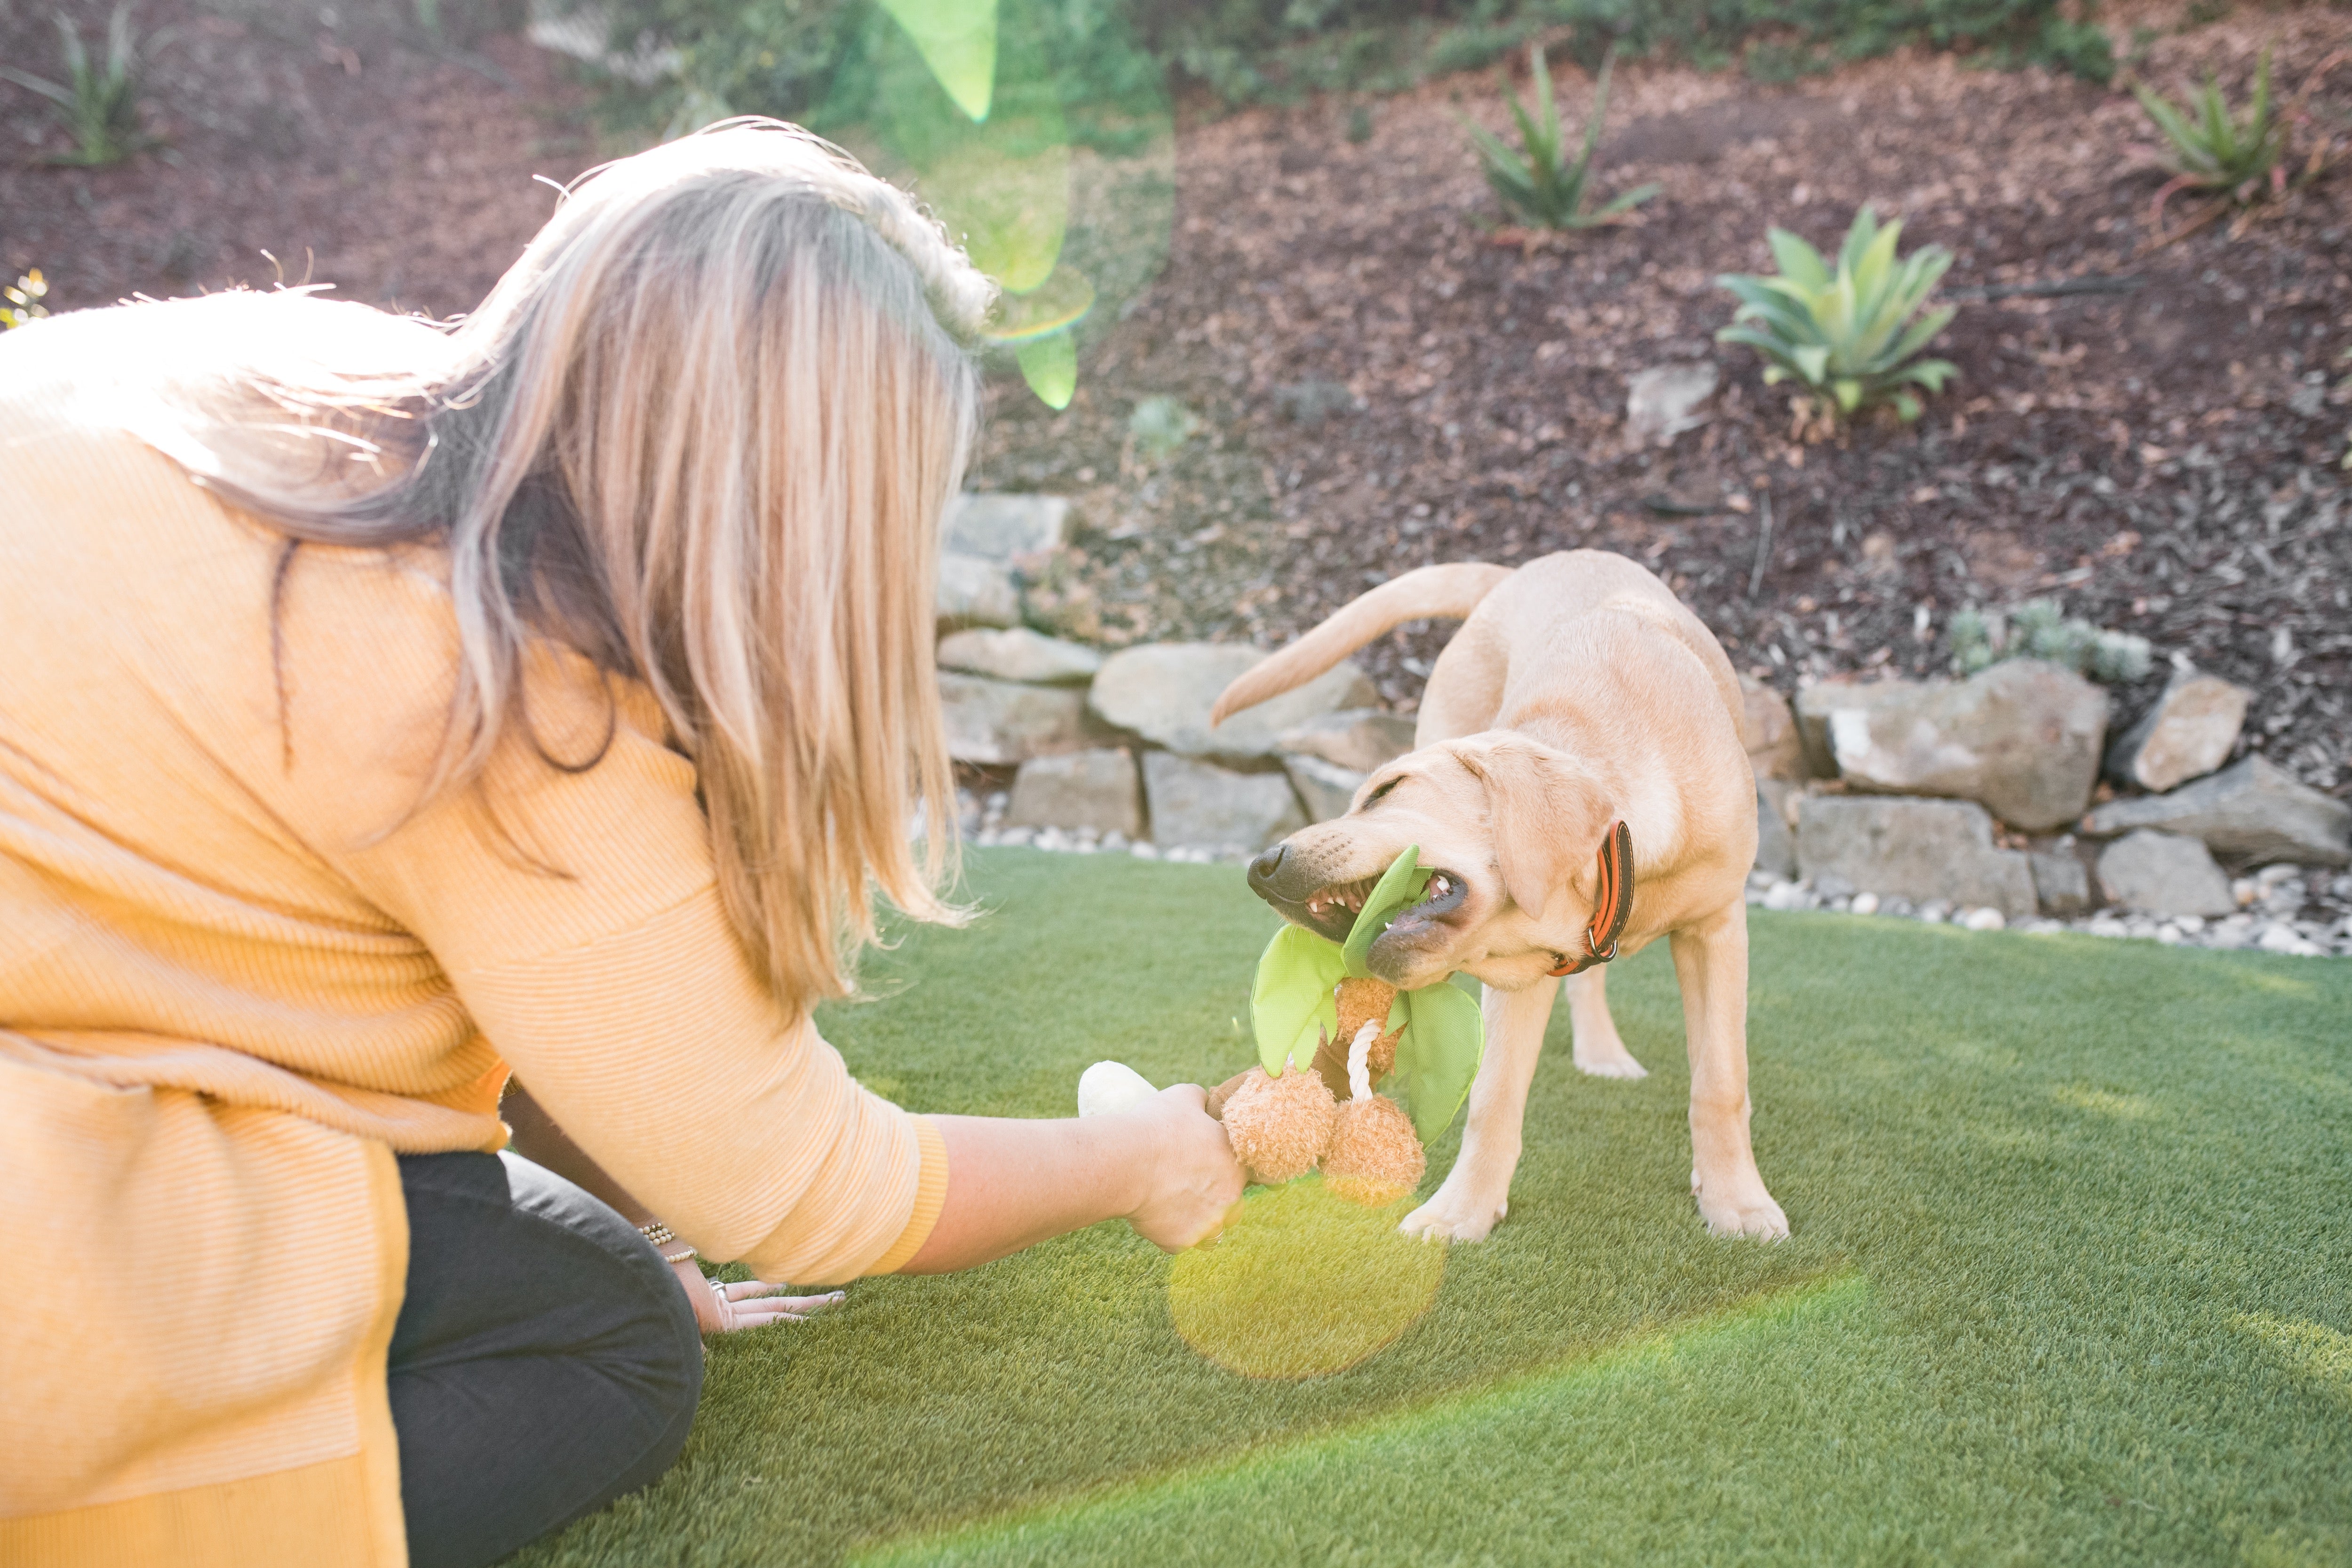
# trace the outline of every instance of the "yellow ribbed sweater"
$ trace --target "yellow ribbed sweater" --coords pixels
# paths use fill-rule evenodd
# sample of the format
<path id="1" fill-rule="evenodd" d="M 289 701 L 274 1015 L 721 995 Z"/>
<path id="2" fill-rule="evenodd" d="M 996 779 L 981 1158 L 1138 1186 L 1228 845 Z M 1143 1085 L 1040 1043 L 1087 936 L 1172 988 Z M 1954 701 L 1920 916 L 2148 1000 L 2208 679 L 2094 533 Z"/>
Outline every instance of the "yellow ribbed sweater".
<path id="1" fill-rule="evenodd" d="M 819 1284 L 898 1268 L 923 1242 L 945 1194 L 945 1156 L 931 1127 L 860 1089 L 807 1020 L 784 1018 L 742 957 L 721 909 L 692 764 L 665 744 L 657 708 L 626 689 L 610 752 L 590 772 L 565 775 L 515 747 L 495 761 L 482 795 L 447 798 L 410 816 L 447 707 L 457 637 L 438 559 L 304 547 L 285 585 L 280 710 L 268 602 L 279 542 L 121 428 L 144 338 L 171 327 L 169 305 L 59 317 L 0 339 L 0 1563 L 403 1563 L 405 1555 L 383 1358 L 401 1296 L 408 1246 L 394 1152 L 498 1149 L 506 1139 L 495 1108 L 509 1067 L 594 1159 L 708 1257 L 741 1259 L 763 1278 Z M 581 756 L 604 731 L 604 695 L 574 662 L 550 657 L 532 675 L 533 720 L 556 755 Z M 484 798 L 509 836 L 553 876 L 484 831 Z"/>

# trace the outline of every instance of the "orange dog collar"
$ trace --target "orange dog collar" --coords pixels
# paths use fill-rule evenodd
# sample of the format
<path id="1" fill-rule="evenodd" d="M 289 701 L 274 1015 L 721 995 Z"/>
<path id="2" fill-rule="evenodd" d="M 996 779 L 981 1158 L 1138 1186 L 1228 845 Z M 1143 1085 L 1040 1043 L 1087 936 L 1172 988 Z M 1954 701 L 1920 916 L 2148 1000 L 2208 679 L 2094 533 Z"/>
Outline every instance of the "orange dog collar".
<path id="1" fill-rule="evenodd" d="M 1587 953 L 1578 959 L 1556 953 L 1557 964 L 1546 973 L 1554 977 L 1569 976 L 1613 959 L 1617 954 L 1618 942 L 1628 918 L 1633 895 L 1633 867 L 1630 831 L 1621 819 L 1612 823 L 1598 856 L 1599 889 L 1592 916 L 1586 931 Z"/>

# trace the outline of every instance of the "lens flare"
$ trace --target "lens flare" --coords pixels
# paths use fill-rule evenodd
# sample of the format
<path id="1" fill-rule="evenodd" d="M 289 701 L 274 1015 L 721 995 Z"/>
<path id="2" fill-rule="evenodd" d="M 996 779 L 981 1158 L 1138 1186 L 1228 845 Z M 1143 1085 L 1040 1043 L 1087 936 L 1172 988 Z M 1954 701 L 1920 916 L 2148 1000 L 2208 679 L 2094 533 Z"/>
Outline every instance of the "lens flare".
<path id="1" fill-rule="evenodd" d="M 1395 1227 L 1411 1199 L 1378 1210 L 1343 1202 L 1311 1176 L 1282 1186 L 1254 1190 L 1218 1242 L 1177 1255 L 1170 1272 L 1170 1305 L 1176 1330 L 1202 1355 L 1241 1376 L 1296 1381 L 1337 1373 L 1360 1363 L 1398 1340 L 1433 1304 L 1444 1269 L 1444 1247 L 1402 1235 Z"/>

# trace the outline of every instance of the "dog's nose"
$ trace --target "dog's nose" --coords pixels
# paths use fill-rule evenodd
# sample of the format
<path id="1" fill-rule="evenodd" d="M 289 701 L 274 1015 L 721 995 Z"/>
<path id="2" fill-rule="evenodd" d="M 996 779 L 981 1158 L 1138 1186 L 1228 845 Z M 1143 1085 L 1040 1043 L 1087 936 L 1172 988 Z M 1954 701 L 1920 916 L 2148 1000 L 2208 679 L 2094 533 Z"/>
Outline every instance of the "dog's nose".
<path id="1" fill-rule="evenodd" d="M 1279 871 L 1286 853 L 1286 844 L 1277 843 L 1262 851 L 1250 861 L 1247 869 L 1247 879 L 1253 889 L 1262 891 L 1265 886 Z"/>

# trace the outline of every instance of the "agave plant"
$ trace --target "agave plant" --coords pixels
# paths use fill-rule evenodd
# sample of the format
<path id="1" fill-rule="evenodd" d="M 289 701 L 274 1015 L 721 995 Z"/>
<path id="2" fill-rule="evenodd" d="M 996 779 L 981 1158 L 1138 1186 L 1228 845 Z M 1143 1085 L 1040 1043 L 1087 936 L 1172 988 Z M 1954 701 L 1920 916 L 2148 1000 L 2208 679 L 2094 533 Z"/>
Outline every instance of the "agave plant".
<path id="1" fill-rule="evenodd" d="M 0 64 L 0 77 L 51 100 L 54 113 L 73 139 L 73 149 L 54 161 L 94 167 L 120 162 L 150 143 L 140 129 L 137 102 L 145 68 L 144 56 L 166 36 L 160 31 L 142 41 L 133 30 L 127 0 L 110 15 L 105 59 L 92 60 L 75 24 L 62 13 L 56 15 L 68 80 L 60 83 Z"/>
<path id="2" fill-rule="evenodd" d="M 1800 408 L 1802 425 L 1824 424 L 1888 403 L 1906 422 L 1916 418 L 1923 407 L 1911 384 L 1937 393 L 1956 370 L 1948 360 L 1913 358 L 1948 325 L 1955 312 L 1949 305 L 1917 314 L 1952 260 L 1949 251 L 1932 244 L 1898 261 L 1895 253 L 1901 221 L 1880 225 L 1867 205 L 1856 214 L 1832 271 L 1814 247 L 1790 231 L 1773 227 L 1768 238 L 1780 270 L 1779 277 L 1722 274 L 1716 281 L 1742 300 L 1732 325 L 1717 333 L 1718 342 L 1747 343 L 1766 356 L 1768 384 L 1793 378 L 1808 389 L 1810 408 Z"/>
<path id="3" fill-rule="evenodd" d="M 2178 107 L 2142 84 L 2135 83 L 2133 89 L 2146 113 L 2171 144 L 2158 159 L 2173 176 L 2155 200 L 2159 223 L 2164 201 L 2179 188 L 2228 192 L 2242 205 L 2255 199 L 2267 183 L 2274 195 L 2284 184 L 2287 130 L 2284 119 L 2273 113 L 2269 53 L 2265 50 L 2258 64 L 2252 102 L 2243 120 L 2232 113 L 2218 85 L 2210 76 L 2199 96 Z"/>
<path id="4" fill-rule="evenodd" d="M 1536 99 L 1532 114 L 1507 88 L 1509 107 L 1519 132 L 1524 152 L 1516 152 L 1475 121 L 1463 118 L 1488 183 L 1507 205 L 1537 227 L 1576 230 L 1612 223 L 1659 193 L 1654 183 L 1625 193 L 1592 213 L 1584 210 L 1586 186 L 1605 117 L 1612 57 L 1604 58 L 1596 80 L 1594 101 L 1580 151 L 1571 161 L 1564 156 L 1562 127 L 1552 93 L 1549 72 L 1541 46 L 1531 46 L 1529 58 Z"/>

